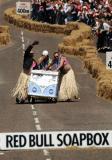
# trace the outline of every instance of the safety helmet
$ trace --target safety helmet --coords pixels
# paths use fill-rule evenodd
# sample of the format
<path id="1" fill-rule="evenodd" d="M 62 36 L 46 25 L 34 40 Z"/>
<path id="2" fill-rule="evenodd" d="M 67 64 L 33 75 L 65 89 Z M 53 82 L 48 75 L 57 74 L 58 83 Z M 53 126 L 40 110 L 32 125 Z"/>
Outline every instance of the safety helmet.
<path id="1" fill-rule="evenodd" d="M 43 56 L 48 56 L 49 54 L 50 53 L 46 50 L 45 49 L 42 53 Z"/>

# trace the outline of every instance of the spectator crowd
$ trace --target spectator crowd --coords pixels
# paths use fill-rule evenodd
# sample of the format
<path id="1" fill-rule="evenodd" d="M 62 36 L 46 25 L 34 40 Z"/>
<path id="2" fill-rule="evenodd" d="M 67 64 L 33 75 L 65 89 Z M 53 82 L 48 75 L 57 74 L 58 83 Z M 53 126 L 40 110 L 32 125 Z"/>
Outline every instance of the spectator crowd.
<path id="1" fill-rule="evenodd" d="M 92 27 L 93 32 L 97 37 L 97 46 L 98 50 L 100 50 L 105 47 L 106 48 L 112 48 L 112 0 L 79 0 L 40 0 L 42 1 L 36 0 L 32 0 L 32 11 L 31 18 L 34 20 L 39 21 L 44 23 L 57 24 L 61 24 L 59 25 L 66 24 L 71 21 L 78 21 L 83 22 Z"/>

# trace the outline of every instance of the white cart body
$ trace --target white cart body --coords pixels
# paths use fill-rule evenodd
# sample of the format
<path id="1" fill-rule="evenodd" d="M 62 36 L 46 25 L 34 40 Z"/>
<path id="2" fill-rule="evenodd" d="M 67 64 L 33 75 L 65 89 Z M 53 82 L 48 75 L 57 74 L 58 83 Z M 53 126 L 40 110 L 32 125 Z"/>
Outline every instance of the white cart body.
<path id="1" fill-rule="evenodd" d="M 57 98 L 58 93 L 58 89 L 59 73 L 57 72 L 52 71 L 38 70 L 32 70 L 30 78 L 28 84 L 28 95 L 31 96 L 41 97 L 52 98 Z"/>

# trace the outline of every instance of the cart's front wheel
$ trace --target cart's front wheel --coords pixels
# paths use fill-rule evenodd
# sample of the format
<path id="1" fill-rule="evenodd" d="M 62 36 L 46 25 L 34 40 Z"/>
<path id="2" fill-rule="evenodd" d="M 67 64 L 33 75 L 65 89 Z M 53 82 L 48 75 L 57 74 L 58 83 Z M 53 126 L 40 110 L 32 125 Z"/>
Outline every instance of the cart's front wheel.
<path id="1" fill-rule="evenodd" d="M 32 103 L 32 99 L 29 95 L 28 98 L 28 103 Z"/>
<path id="2" fill-rule="evenodd" d="M 55 103 L 57 103 L 57 98 L 52 98 L 52 102 Z"/>
<path id="3" fill-rule="evenodd" d="M 56 103 L 57 101 L 57 99 L 55 98 L 49 98 L 47 101 L 50 103 Z"/>
<path id="4" fill-rule="evenodd" d="M 37 101 L 36 100 L 33 96 L 31 99 L 31 103 L 33 104 Z"/>
<path id="5" fill-rule="evenodd" d="M 19 104 L 24 104 L 25 100 L 21 99 L 20 100 L 17 96 L 16 98 L 16 103 Z"/>

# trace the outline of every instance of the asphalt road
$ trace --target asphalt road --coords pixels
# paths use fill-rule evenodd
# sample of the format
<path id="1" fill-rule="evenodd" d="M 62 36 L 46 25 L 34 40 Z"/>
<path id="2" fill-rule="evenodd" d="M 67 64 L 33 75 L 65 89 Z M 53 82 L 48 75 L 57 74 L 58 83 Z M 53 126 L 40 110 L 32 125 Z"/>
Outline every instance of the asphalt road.
<path id="1" fill-rule="evenodd" d="M 112 103 L 108 101 L 102 99 L 96 96 L 96 84 L 95 80 L 91 78 L 87 71 L 83 69 L 83 65 L 80 59 L 72 57 L 68 57 L 71 63 L 75 73 L 77 81 L 79 85 L 80 93 L 80 101 L 72 102 L 67 103 L 67 102 L 52 104 L 43 103 L 31 105 L 30 104 L 18 105 L 15 103 L 15 99 L 11 98 L 11 91 L 14 86 L 21 71 L 22 62 L 23 56 L 21 44 L 20 30 L 22 30 L 11 25 L 9 25 L 11 29 L 12 41 L 7 47 L 1 47 L 0 50 L 0 132 L 21 132 L 44 131 L 48 131 L 85 130 L 112 130 Z M 49 150 L 46 155 L 46 152 L 42 150 L 36 151 L 6 151 L 0 152 L 0 160 L 106 160 L 112 160 L 112 149 L 98 150 L 84 150 L 79 150 Z M 24 30 L 25 42 L 26 46 L 34 40 L 38 39 L 40 41 L 40 45 L 34 50 L 38 53 L 45 49 L 48 49 L 50 53 L 57 50 L 57 46 L 60 41 L 62 41 L 63 35 L 36 33 Z M 14 5 L 14 0 L 3 3 L 0 8 L 0 21 L 3 25 L 8 23 L 3 20 L 3 10 L 13 5 Z"/>

